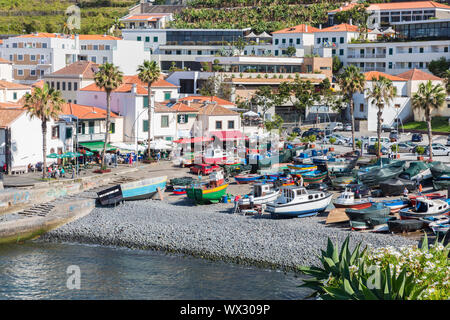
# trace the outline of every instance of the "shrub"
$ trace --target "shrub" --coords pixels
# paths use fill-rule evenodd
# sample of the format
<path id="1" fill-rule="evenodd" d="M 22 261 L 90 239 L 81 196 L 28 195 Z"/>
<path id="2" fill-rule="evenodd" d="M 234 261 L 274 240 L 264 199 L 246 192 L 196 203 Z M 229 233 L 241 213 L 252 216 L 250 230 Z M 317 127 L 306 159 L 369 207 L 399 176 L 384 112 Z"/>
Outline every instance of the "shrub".
<path id="1" fill-rule="evenodd" d="M 310 135 L 308 138 L 308 140 L 312 143 L 316 141 L 316 136 L 314 135 Z"/>
<path id="2" fill-rule="evenodd" d="M 391 146 L 391 151 L 393 152 L 397 152 L 398 150 L 398 145 L 394 144 Z"/>
<path id="3" fill-rule="evenodd" d="M 329 141 L 332 145 L 333 144 L 336 142 L 336 138 L 332 137 L 329 139 Z"/>
<path id="4" fill-rule="evenodd" d="M 363 143 L 361 140 L 357 140 L 355 143 L 356 146 L 360 149 L 362 149 Z"/>
<path id="5" fill-rule="evenodd" d="M 425 148 L 421 146 L 418 146 L 416 149 L 416 153 L 420 155 L 424 154 L 425 152 Z"/>

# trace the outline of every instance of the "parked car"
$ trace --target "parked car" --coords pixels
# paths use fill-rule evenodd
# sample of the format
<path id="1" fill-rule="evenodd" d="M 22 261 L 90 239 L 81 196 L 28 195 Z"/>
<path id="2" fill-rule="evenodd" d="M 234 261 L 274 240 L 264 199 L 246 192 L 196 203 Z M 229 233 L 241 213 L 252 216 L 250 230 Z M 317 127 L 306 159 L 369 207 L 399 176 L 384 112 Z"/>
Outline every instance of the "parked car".
<path id="1" fill-rule="evenodd" d="M 344 125 L 343 130 L 346 131 L 352 131 L 352 125 L 349 123 L 348 123 Z"/>
<path id="2" fill-rule="evenodd" d="M 372 154 L 377 154 L 377 149 L 375 148 L 375 144 L 371 144 L 373 145 L 369 145 L 367 149 L 367 153 Z M 389 153 L 389 149 L 386 147 L 382 145 L 380 151 L 382 155 L 385 155 Z"/>
<path id="3" fill-rule="evenodd" d="M 354 192 L 355 196 L 355 198 L 361 198 L 367 195 L 369 195 L 370 189 L 370 188 L 363 184 L 350 184 L 346 186 L 352 192 Z"/>
<path id="4" fill-rule="evenodd" d="M 372 137 L 368 137 L 368 146 L 373 145 L 378 141 L 378 137 L 376 136 L 370 136 Z M 385 137 L 381 137 L 380 140 L 382 145 L 385 145 L 390 143 L 390 139 Z"/>
<path id="5" fill-rule="evenodd" d="M 194 174 L 208 175 L 209 174 L 220 169 L 220 167 L 216 165 L 200 164 L 196 164 L 190 168 L 190 172 Z"/>
<path id="6" fill-rule="evenodd" d="M 421 142 L 423 141 L 423 137 L 421 133 L 414 133 L 411 138 L 411 141 L 414 142 Z"/>
<path id="7" fill-rule="evenodd" d="M 432 150 L 432 155 L 435 156 L 450 156 L 450 148 L 448 148 L 444 146 L 438 146 L 434 147 L 433 145 Z M 429 155 L 429 149 L 428 145 L 425 149 L 425 154 L 428 155 Z"/>
<path id="8" fill-rule="evenodd" d="M 447 138 L 446 146 L 450 146 L 450 134 Z"/>
<path id="9" fill-rule="evenodd" d="M 387 124 L 382 124 L 381 127 L 381 131 L 384 132 L 389 132 L 393 129 L 391 125 Z"/>
<path id="10" fill-rule="evenodd" d="M 391 145 L 397 145 L 398 147 L 398 152 L 401 153 L 412 153 L 415 146 L 413 146 L 407 143 L 403 142 L 399 143 L 393 144 Z"/>
<path id="11" fill-rule="evenodd" d="M 337 131 L 342 131 L 343 129 L 343 124 L 340 122 L 333 122 L 335 123 L 331 123 L 326 126 L 326 130 Z"/>
<path id="12" fill-rule="evenodd" d="M 339 145 L 344 145 L 348 143 L 348 138 L 339 135 L 331 134 L 333 135 L 326 136 L 323 140 L 323 142 L 328 144 L 331 138 L 335 138 L 337 140 L 334 143 L 334 144 Z"/>
<path id="13" fill-rule="evenodd" d="M 311 190 L 317 190 L 326 192 L 328 189 L 328 185 L 325 183 L 311 183 L 306 186 L 306 189 Z"/>
<path id="14" fill-rule="evenodd" d="M 323 138 L 325 134 L 324 135 L 324 131 L 318 128 L 311 128 L 307 130 L 310 132 L 314 132 L 314 134 L 318 137 Z"/>
<path id="15" fill-rule="evenodd" d="M 317 139 L 320 139 L 324 136 L 324 132 L 319 129 L 315 130 L 310 129 L 307 131 L 303 132 L 302 137 L 303 138 L 308 137 L 313 135 L 316 136 Z"/>
<path id="16" fill-rule="evenodd" d="M 426 151 L 427 146 L 423 145 L 417 145 L 412 149 L 412 153 L 417 153 L 417 148 L 419 147 L 423 147 Z"/>
<path id="17" fill-rule="evenodd" d="M 389 138 L 391 142 L 398 141 L 400 137 L 400 135 L 398 131 L 396 130 L 392 130 L 389 135 Z"/>

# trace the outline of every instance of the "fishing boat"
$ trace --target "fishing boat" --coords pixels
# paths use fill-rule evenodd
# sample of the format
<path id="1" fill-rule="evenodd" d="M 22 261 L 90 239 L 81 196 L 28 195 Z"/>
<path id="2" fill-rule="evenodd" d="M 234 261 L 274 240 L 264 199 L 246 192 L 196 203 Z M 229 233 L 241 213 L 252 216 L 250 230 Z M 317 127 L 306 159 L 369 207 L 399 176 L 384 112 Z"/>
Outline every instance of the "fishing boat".
<path id="1" fill-rule="evenodd" d="M 357 172 L 358 176 L 364 174 L 365 174 L 375 169 L 385 168 L 392 167 L 399 167 L 403 168 L 405 165 L 405 161 L 401 160 L 385 158 L 379 158 L 374 164 L 361 167 Z"/>
<path id="2" fill-rule="evenodd" d="M 396 196 L 401 195 L 404 193 L 405 187 L 409 192 L 413 192 L 415 189 L 415 184 L 413 181 L 399 178 L 392 178 L 384 181 L 379 182 L 379 186 L 384 197 L 385 196 Z"/>
<path id="3" fill-rule="evenodd" d="M 400 219 L 404 220 L 407 219 L 418 219 L 432 216 L 436 216 L 444 214 L 450 211 L 449 200 L 434 199 L 434 200 L 423 197 L 417 197 L 415 206 L 411 208 L 407 208 L 399 210 Z"/>
<path id="4" fill-rule="evenodd" d="M 381 168 L 375 168 L 366 173 L 360 174 L 358 178 L 361 182 L 367 186 L 372 187 L 378 186 L 382 182 L 397 177 L 403 170 L 403 166 L 393 166 L 395 165 Z"/>
<path id="5" fill-rule="evenodd" d="M 448 190 L 448 189 L 450 186 L 450 178 L 446 179 L 444 178 L 441 178 L 433 180 L 433 186 L 435 190 Z"/>
<path id="6" fill-rule="evenodd" d="M 278 198 L 280 191 L 275 189 L 272 184 L 256 183 L 253 185 L 252 192 L 248 195 L 240 198 L 238 204 L 240 209 L 246 209 L 250 207 L 252 203 L 256 205 L 266 204 L 275 200 Z M 250 200 L 252 196 L 252 202 Z"/>
<path id="7" fill-rule="evenodd" d="M 153 197 L 157 193 L 158 189 L 162 191 L 166 188 L 167 176 L 161 176 L 159 177 L 149 178 L 131 182 L 120 184 L 120 189 L 121 187 L 123 200 L 136 200 L 147 199 Z"/>
<path id="8" fill-rule="evenodd" d="M 355 167 L 357 160 L 357 158 L 348 159 L 344 158 L 330 158 L 326 163 L 327 169 L 330 174 L 338 173 L 349 172 Z"/>
<path id="9" fill-rule="evenodd" d="M 259 174 L 245 174 L 243 175 L 238 175 L 234 176 L 234 178 L 238 184 L 245 184 L 254 182 L 257 180 L 261 179 L 263 176 Z"/>
<path id="10" fill-rule="evenodd" d="M 345 189 L 346 185 L 347 187 L 348 185 L 356 182 L 356 179 L 352 176 L 343 176 L 341 177 L 331 178 L 332 187 L 336 189 Z"/>
<path id="11" fill-rule="evenodd" d="M 312 164 L 291 164 L 286 166 L 288 167 L 288 168 L 297 172 L 304 172 L 317 170 L 317 166 Z"/>
<path id="12" fill-rule="evenodd" d="M 355 193 L 346 188 L 344 192 L 340 194 L 338 198 L 334 200 L 333 205 L 337 208 L 345 208 L 362 209 L 370 207 L 373 203 L 371 201 L 367 199 L 363 199 L 355 200 L 354 194 Z"/>
<path id="13" fill-rule="evenodd" d="M 294 173 L 290 174 L 298 178 L 302 177 L 304 183 L 319 183 L 323 181 L 327 176 L 327 171 L 323 172 L 318 170 L 314 170 L 315 171 L 302 172 L 298 172 L 294 171 Z"/>
<path id="14" fill-rule="evenodd" d="M 450 166 L 447 165 L 441 162 L 436 162 L 436 164 L 430 168 L 431 173 L 434 179 L 450 179 Z"/>
<path id="15" fill-rule="evenodd" d="M 399 211 L 399 210 L 410 206 L 411 204 L 409 199 L 407 198 L 398 198 L 400 199 L 386 200 L 381 202 L 386 206 L 390 208 L 390 213 L 395 213 Z"/>
<path id="16" fill-rule="evenodd" d="M 179 188 L 174 188 L 173 190 L 173 194 L 177 195 L 181 195 L 186 194 L 186 187 L 180 187 L 182 188 L 177 187 Z"/>
<path id="17" fill-rule="evenodd" d="M 415 196 L 417 195 L 409 195 L 408 197 L 411 203 L 411 206 L 415 206 L 416 204 L 416 199 L 420 197 L 422 197 L 433 200 L 436 199 L 446 199 L 446 196 L 442 194 L 438 193 L 429 193 L 427 194 L 421 195 Z"/>
<path id="18" fill-rule="evenodd" d="M 186 190 L 186 194 L 189 199 L 194 200 L 197 204 L 218 203 L 225 194 L 228 186 L 228 184 L 224 184 L 216 187 L 206 187 L 195 185 L 190 186 Z"/>
<path id="19" fill-rule="evenodd" d="M 352 220 L 365 220 L 369 218 L 387 216 L 390 212 L 390 208 L 385 206 L 382 202 L 376 202 L 371 204 L 371 206 L 364 209 L 357 209 L 349 208 L 345 210 L 345 212 L 351 221 Z"/>
<path id="20" fill-rule="evenodd" d="M 390 232 L 394 233 L 411 232 L 424 229 L 426 225 L 423 221 L 414 219 L 406 220 L 395 219 L 387 222 L 388 226 Z"/>
<path id="21" fill-rule="evenodd" d="M 439 215 L 441 216 L 423 218 L 422 221 L 427 224 L 429 228 L 431 228 L 436 235 L 441 235 L 445 234 L 449 231 L 450 227 L 450 217 L 446 215 Z"/>
<path id="22" fill-rule="evenodd" d="M 315 215 L 326 210 L 331 201 L 333 194 L 320 191 L 308 190 L 304 187 L 290 186 L 280 188 L 280 196 L 273 202 L 267 203 L 266 211 L 275 216 L 306 217 Z"/>
<path id="23" fill-rule="evenodd" d="M 422 181 L 427 180 L 432 178 L 431 169 L 429 169 L 437 163 L 435 162 L 431 163 L 427 163 L 422 161 L 413 161 L 406 170 L 399 175 L 399 178 L 405 179 L 413 181 Z"/>

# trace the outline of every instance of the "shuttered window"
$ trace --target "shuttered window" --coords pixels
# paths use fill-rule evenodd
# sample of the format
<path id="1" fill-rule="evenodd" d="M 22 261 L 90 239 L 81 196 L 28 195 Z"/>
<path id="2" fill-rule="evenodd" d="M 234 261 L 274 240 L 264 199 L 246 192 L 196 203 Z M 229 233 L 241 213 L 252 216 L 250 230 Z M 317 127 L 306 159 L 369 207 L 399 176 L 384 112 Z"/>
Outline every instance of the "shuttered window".
<path id="1" fill-rule="evenodd" d="M 148 120 L 143 120 L 143 132 L 147 132 L 149 131 L 149 127 Z"/>

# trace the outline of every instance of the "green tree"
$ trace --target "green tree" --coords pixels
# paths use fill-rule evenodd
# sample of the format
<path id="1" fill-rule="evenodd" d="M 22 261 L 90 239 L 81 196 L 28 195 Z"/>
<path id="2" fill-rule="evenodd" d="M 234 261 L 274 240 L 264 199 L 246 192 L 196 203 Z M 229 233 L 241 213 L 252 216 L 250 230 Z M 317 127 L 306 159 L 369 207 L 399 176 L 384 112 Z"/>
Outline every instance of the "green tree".
<path id="1" fill-rule="evenodd" d="M 286 52 L 287 56 L 292 57 L 296 55 L 296 48 L 293 46 L 289 46 L 286 50 Z"/>
<path id="2" fill-rule="evenodd" d="M 62 105 L 64 101 L 61 96 L 61 92 L 48 87 L 48 85 L 44 84 L 43 88 L 36 87 L 32 94 L 26 94 L 24 107 L 28 115 L 32 118 L 37 118 L 41 120 L 41 125 L 43 144 L 43 166 L 42 170 L 44 179 L 46 176 L 47 170 L 47 156 L 46 152 L 47 148 L 47 122 L 52 119 L 57 120 L 62 111 Z"/>
<path id="3" fill-rule="evenodd" d="M 368 93 L 368 99 L 372 99 L 370 103 L 376 105 L 377 109 L 377 131 L 378 141 L 381 141 L 381 134 L 382 116 L 383 110 L 385 105 L 390 103 L 394 98 L 396 94 L 396 88 L 393 84 L 393 82 L 385 77 L 380 76 L 377 81 L 373 83 L 372 89 Z M 378 144 L 377 157 L 381 157 L 380 150 L 381 152 L 381 144 Z"/>
<path id="4" fill-rule="evenodd" d="M 265 128 L 270 134 L 273 130 L 277 129 L 279 134 L 281 134 L 282 128 L 284 121 L 279 115 L 275 114 L 272 120 L 265 121 L 264 124 Z"/>
<path id="5" fill-rule="evenodd" d="M 203 96 L 216 96 L 223 99 L 227 100 L 231 100 L 231 87 L 230 83 L 223 81 L 223 78 L 218 75 L 216 76 L 211 76 L 205 81 L 202 84 L 198 91 Z"/>
<path id="6" fill-rule="evenodd" d="M 447 70 L 445 74 L 445 78 L 446 88 L 447 94 L 449 94 L 450 96 L 450 70 Z"/>
<path id="7" fill-rule="evenodd" d="M 429 71 L 438 77 L 444 78 L 446 73 L 450 68 L 450 61 L 449 61 L 444 57 L 439 58 L 441 59 L 431 61 L 428 66 Z"/>
<path id="8" fill-rule="evenodd" d="M 151 113 L 154 108 L 154 104 L 151 98 L 151 87 L 153 83 L 159 80 L 161 73 L 160 69 L 156 61 L 151 61 L 145 60 L 142 65 L 138 66 L 138 71 L 137 69 L 139 79 L 143 82 L 147 84 L 148 108 L 148 139 L 147 158 L 150 159 L 151 155 L 150 149 L 151 133 Z"/>
<path id="9" fill-rule="evenodd" d="M 333 74 L 335 75 L 338 74 L 341 69 L 343 65 L 343 64 L 340 60 L 338 56 L 333 56 L 332 61 Z"/>
<path id="10" fill-rule="evenodd" d="M 359 68 L 353 65 L 351 65 L 346 67 L 342 73 L 338 75 L 338 82 L 341 89 L 346 99 L 349 103 L 349 107 L 351 119 L 352 127 L 352 147 L 354 151 L 355 149 L 354 112 L 354 105 L 353 94 L 364 91 L 366 80 L 364 75 Z"/>
<path id="11" fill-rule="evenodd" d="M 444 104 L 446 97 L 445 89 L 439 84 L 434 85 L 430 80 L 425 83 L 421 83 L 417 91 L 413 96 L 412 103 L 413 109 L 424 113 L 427 124 L 428 130 L 429 148 L 429 152 L 430 160 L 432 160 L 433 153 L 432 148 L 432 138 L 431 115 L 433 111 L 441 108 Z"/>
<path id="12" fill-rule="evenodd" d="M 233 44 L 234 48 L 238 51 L 238 55 L 242 55 L 243 50 L 244 50 L 247 44 L 243 37 L 239 37 Z"/>
<path id="13" fill-rule="evenodd" d="M 265 119 L 265 114 L 272 108 L 283 104 L 286 98 L 285 95 L 278 93 L 273 91 L 271 87 L 267 86 L 263 86 L 258 88 L 258 89 L 252 97 L 251 100 L 251 105 L 256 106 L 258 111 L 261 110 L 262 118 Z"/>
<path id="14" fill-rule="evenodd" d="M 107 147 L 109 140 L 110 124 L 111 108 L 110 104 L 111 102 L 111 93 L 121 85 L 123 81 L 123 74 L 118 68 L 118 67 L 111 63 L 105 63 L 99 67 L 99 70 L 95 73 L 94 80 L 97 87 L 104 90 L 106 94 L 106 104 L 107 106 L 105 139 L 101 157 L 102 158 L 101 165 L 102 170 L 105 166 L 105 155 Z"/>

